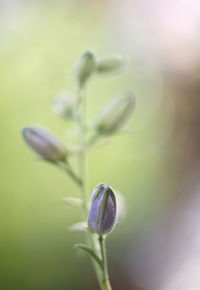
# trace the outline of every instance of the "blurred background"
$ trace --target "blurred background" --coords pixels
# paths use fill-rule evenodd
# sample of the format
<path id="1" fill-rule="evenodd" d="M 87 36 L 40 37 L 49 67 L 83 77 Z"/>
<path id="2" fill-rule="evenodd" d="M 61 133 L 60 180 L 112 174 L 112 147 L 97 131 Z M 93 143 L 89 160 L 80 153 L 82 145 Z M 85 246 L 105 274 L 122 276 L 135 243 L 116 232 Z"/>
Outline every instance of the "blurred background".
<path id="1" fill-rule="evenodd" d="M 88 90 L 88 118 L 93 118 L 101 108 L 113 97 L 126 90 L 133 90 L 137 98 L 137 106 L 133 116 L 126 128 L 132 130 L 134 134 L 118 134 L 105 146 L 88 154 L 87 170 L 88 174 L 88 197 L 98 182 L 106 182 L 123 194 L 127 204 L 126 218 L 113 232 L 108 239 L 108 261 L 113 289 L 120 290 L 200 290 L 200 118 L 200 3 L 196 0 L 130 0 L 118 1 L 110 0 L 40 1 L 0 0 L 0 170 L 1 174 L 0 193 L 0 290 L 34 290 L 99 289 L 90 260 L 73 248 L 73 244 L 82 241 L 82 234 L 68 233 L 68 227 L 81 220 L 78 211 L 67 207 L 61 202 L 64 196 L 78 196 L 77 189 L 68 177 L 49 164 L 40 161 L 25 145 L 21 136 L 21 128 L 26 125 L 40 125 L 49 128 L 64 140 L 71 124 L 57 118 L 51 111 L 52 100 L 61 90 L 75 92 L 74 66 L 82 52 L 89 49 L 99 57 L 124 56 L 127 60 L 127 68 L 125 72 L 114 76 L 94 78 Z"/>

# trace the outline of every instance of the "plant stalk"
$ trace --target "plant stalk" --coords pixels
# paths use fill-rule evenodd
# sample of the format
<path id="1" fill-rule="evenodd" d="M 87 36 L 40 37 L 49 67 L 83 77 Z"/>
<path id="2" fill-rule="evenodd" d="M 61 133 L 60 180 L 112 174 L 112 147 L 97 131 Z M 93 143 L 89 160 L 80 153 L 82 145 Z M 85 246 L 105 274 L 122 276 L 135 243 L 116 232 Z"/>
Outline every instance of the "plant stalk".
<path id="1" fill-rule="evenodd" d="M 101 282 L 102 284 L 102 290 L 110 290 L 112 289 L 110 284 L 108 272 L 107 261 L 106 251 L 105 242 L 105 238 L 103 236 L 99 236 L 99 241 L 101 253 L 101 255 L 103 263 L 103 278 Z"/>
<path id="2" fill-rule="evenodd" d="M 52 163 L 62 170 L 64 170 L 80 188 L 81 184 L 82 186 L 82 181 L 79 176 L 77 176 L 75 172 L 74 172 L 72 168 L 69 164 L 70 163 L 58 162 L 56 163 Z"/>
<path id="3" fill-rule="evenodd" d="M 81 183 L 83 183 L 81 178 L 75 174 L 72 168 L 67 165 L 69 164 L 64 164 L 60 165 L 61 167 L 62 168 L 69 174 L 69 175 L 79 187 L 83 184 Z"/>
<path id="4" fill-rule="evenodd" d="M 79 142 L 80 148 L 84 148 L 79 153 L 78 157 L 79 161 L 79 178 L 80 178 L 82 182 L 79 186 L 80 190 L 80 195 L 83 201 L 83 208 L 84 218 L 87 218 L 88 210 L 87 205 L 86 184 L 86 176 L 85 172 L 86 162 L 86 153 L 84 149 L 85 147 L 85 126 L 86 104 L 86 99 L 84 95 L 83 97 L 83 92 L 79 88 L 79 100 L 80 104 L 79 121 L 80 137 Z M 108 283 L 109 279 L 105 280 L 104 278 L 104 274 L 97 263 L 93 262 L 98 281 L 102 290 L 111 290 L 111 286 L 110 289 Z M 88 234 L 87 240 L 90 245 L 95 251 L 98 256 L 98 250 L 98 245 L 96 239 L 94 240 L 92 235 Z"/>
<path id="5" fill-rule="evenodd" d="M 80 184 L 80 195 L 83 201 L 83 205 L 84 215 L 87 215 L 87 204 L 86 189 L 86 185 L 85 166 L 85 150 L 81 150 L 79 153 L 78 157 L 79 161 L 79 176 L 82 181 L 82 184 Z M 83 98 L 83 93 L 81 89 L 79 89 L 79 100 L 80 104 L 79 121 L 80 136 L 79 143 L 81 144 L 79 144 L 81 148 L 84 148 L 85 144 L 85 115 L 86 101 L 84 97 Z"/>

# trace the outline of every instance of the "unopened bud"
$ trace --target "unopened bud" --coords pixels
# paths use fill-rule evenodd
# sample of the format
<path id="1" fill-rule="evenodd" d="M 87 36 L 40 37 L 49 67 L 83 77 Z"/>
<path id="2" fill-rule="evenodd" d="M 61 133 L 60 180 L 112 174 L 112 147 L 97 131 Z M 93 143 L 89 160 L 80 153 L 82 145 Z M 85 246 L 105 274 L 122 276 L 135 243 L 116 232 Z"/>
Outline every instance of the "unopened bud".
<path id="1" fill-rule="evenodd" d="M 117 98 L 106 107 L 100 114 L 98 120 L 97 118 L 96 127 L 97 132 L 98 132 L 102 134 L 111 134 L 115 132 L 120 129 L 127 120 L 128 120 L 132 113 L 134 109 L 135 105 L 135 97 L 133 93 L 131 92 L 127 92 Z"/>
<path id="2" fill-rule="evenodd" d="M 98 64 L 98 65 L 97 69 L 98 73 L 104 74 L 105 73 L 111 73 L 115 72 L 119 70 L 124 66 L 124 62 L 123 60 L 119 58 L 113 57 L 114 58 L 105 59 L 101 60 Z"/>
<path id="3" fill-rule="evenodd" d="M 57 115 L 62 118 L 69 119 L 73 119 L 74 117 L 75 107 L 77 100 L 76 98 L 69 95 L 65 93 L 61 93 L 53 102 L 52 107 L 52 111 Z"/>
<path id="4" fill-rule="evenodd" d="M 29 147 L 44 159 L 52 162 L 61 161 L 65 159 L 66 155 L 66 150 L 59 139 L 56 137 L 52 135 L 47 131 L 41 128 L 37 127 L 26 127 L 25 129 L 24 127 L 22 132 L 25 140 Z"/>
<path id="5" fill-rule="evenodd" d="M 80 87 L 83 87 L 90 76 L 95 72 L 96 68 L 96 63 L 94 55 L 89 51 L 86 51 L 82 56 L 79 61 L 79 62 L 77 66 L 76 72 L 76 76 Z"/>
<path id="6" fill-rule="evenodd" d="M 114 192 L 110 186 L 106 184 L 100 184 L 94 189 L 91 200 L 90 205 L 90 207 L 88 219 L 88 229 L 92 232 L 99 234 L 99 235 L 103 235 L 108 233 L 111 232 L 115 224 L 116 218 L 116 200 Z"/>

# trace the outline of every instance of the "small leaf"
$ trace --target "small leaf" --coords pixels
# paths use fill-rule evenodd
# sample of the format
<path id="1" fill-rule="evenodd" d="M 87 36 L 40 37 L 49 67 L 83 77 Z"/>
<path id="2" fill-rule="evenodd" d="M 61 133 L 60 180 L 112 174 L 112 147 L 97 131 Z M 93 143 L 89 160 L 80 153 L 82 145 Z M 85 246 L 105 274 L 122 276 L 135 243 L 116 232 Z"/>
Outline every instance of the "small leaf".
<path id="1" fill-rule="evenodd" d="M 78 223 L 77 223 L 73 225 L 70 227 L 69 228 L 70 231 L 73 232 L 86 232 L 87 230 L 87 223 L 85 222 L 80 222 Z"/>
<path id="2" fill-rule="evenodd" d="M 78 248 L 83 250 L 87 252 L 99 265 L 102 269 L 103 271 L 103 262 L 96 254 L 93 249 L 84 244 L 76 244 L 75 243 L 74 248 Z"/>
<path id="3" fill-rule="evenodd" d="M 62 199 L 64 200 L 63 201 L 66 205 L 71 206 L 78 208 L 81 208 L 83 204 L 83 201 L 81 199 L 72 197 L 66 197 Z"/>

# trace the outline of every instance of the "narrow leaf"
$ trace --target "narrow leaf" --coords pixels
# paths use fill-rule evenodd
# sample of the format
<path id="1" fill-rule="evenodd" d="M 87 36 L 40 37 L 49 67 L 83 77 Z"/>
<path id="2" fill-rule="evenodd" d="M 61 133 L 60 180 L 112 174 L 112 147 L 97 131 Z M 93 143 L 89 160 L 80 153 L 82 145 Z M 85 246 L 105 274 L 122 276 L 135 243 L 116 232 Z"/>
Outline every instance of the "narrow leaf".
<path id="1" fill-rule="evenodd" d="M 78 223 L 77 223 L 73 225 L 70 227 L 69 228 L 70 231 L 73 232 L 86 232 L 87 230 L 87 223 L 85 222 L 80 222 Z"/>
<path id="2" fill-rule="evenodd" d="M 83 203 L 81 199 L 72 197 L 67 197 L 63 198 L 63 201 L 66 205 L 75 207 L 77 208 L 81 208 Z"/>
<path id="3" fill-rule="evenodd" d="M 102 269 L 103 271 L 103 262 L 96 254 L 93 249 L 84 244 L 76 244 L 75 243 L 74 248 L 78 248 L 83 250 L 87 252 L 99 265 Z"/>

